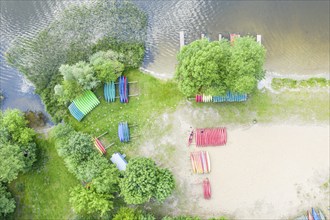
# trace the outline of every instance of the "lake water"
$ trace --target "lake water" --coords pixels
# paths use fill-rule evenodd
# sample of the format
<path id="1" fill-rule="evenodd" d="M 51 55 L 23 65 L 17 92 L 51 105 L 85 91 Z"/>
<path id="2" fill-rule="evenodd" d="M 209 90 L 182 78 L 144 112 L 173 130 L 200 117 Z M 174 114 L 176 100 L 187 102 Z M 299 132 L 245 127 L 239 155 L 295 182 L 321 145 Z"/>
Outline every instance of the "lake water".
<path id="1" fill-rule="evenodd" d="M 136 0 L 135 3 L 149 15 L 147 42 L 147 51 L 142 67 L 156 76 L 164 78 L 172 78 L 176 62 L 175 56 L 179 49 L 179 31 L 185 31 L 186 42 L 190 42 L 199 38 L 202 32 L 212 40 L 217 40 L 219 32 L 226 36 L 230 33 L 251 34 L 262 34 L 262 44 L 267 48 L 267 57 L 265 69 L 270 72 L 275 72 L 283 76 L 289 74 L 314 76 L 320 74 L 329 75 L 329 1 L 214 1 L 189 0 L 163 1 L 148 1 Z M 0 1 L 1 7 L 1 25 L 0 86 L 6 97 L 1 107 L 2 109 L 13 108 L 36 110 L 45 112 L 44 107 L 39 97 L 35 95 L 33 86 L 14 69 L 8 66 L 4 60 L 3 53 L 8 47 L 14 38 L 21 35 L 31 36 L 50 22 L 56 13 L 70 4 L 78 1 Z"/>

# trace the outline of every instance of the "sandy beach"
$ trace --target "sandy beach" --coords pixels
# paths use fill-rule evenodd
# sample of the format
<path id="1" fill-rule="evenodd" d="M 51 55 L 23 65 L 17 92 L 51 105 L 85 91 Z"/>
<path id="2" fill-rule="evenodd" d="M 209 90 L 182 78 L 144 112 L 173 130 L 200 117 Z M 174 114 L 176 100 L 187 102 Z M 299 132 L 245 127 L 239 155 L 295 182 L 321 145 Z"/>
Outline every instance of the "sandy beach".
<path id="1" fill-rule="evenodd" d="M 255 124 L 240 126 L 227 125 L 228 137 L 227 146 L 198 148 L 194 146 L 187 147 L 187 141 L 191 127 L 221 127 L 226 125 L 218 124 L 218 120 L 221 116 L 209 108 L 203 112 L 198 112 L 194 109 L 186 106 L 173 113 L 164 115 L 153 129 L 161 134 L 157 138 L 144 143 L 140 153 L 152 157 L 158 163 L 170 169 L 174 172 L 177 183 L 177 188 L 174 196 L 167 200 L 163 206 L 165 214 L 171 214 L 180 215 L 185 214 L 202 216 L 204 218 L 215 217 L 224 215 L 239 219 L 284 219 L 293 218 L 300 214 L 306 213 L 306 210 L 312 207 L 320 207 L 329 219 L 329 187 L 325 183 L 329 183 L 329 125 L 301 125 L 301 123 L 293 124 Z M 188 152 L 207 149 L 210 155 L 212 169 L 210 174 L 193 174 Z M 207 177 L 211 180 L 212 196 L 211 200 L 204 200 L 202 192 L 202 180 Z"/>

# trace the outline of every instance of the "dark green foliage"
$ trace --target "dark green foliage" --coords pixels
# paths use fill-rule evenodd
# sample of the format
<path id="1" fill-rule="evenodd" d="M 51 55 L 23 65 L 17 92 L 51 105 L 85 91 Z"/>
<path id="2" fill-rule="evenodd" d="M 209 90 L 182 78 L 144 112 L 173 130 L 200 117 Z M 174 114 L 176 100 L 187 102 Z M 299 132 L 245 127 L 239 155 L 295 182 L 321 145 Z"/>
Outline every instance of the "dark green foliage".
<path id="1" fill-rule="evenodd" d="M 1 181 L 0 184 L 0 217 L 3 217 L 13 212 L 14 212 L 16 206 L 15 205 L 15 201 L 13 197 L 12 199 L 11 193 L 7 191 L 6 187 L 1 184 Z"/>
<path id="2" fill-rule="evenodd" d="M 100 51 L 91 56 L 90 61 L 90 62 L 93 67 L 95 72 L 98 79 L 103 82 L 107 82 L 116 81 L 118 77 L 120 77 L 122 73 L 124 70 L 124 65 L 120 62 L 118 61 L 123 55 L 110 50 L 106 52 Z"/>
<path id="3" fill-rule="evenodd" d="M 60 124 L 55 127 L 52 132 L 52 136 L 56 141 L 56 147 L 59 155 L 63 158 L 68 169 L 73 174 L 81 181 L 86 184 L 86 188 L 79 186 L 73 189 L 71 193 L 71 197 L 70 201 L 75 211 L 82 215 L 86 215 L 97 214 L 104 215 L 113 209 L 113 204 L 114 194 L 118 192 L 119 172 L 115 166 L 115 165 L 109 163 L 107 159 L 99 155 L 97 151 L 94 148 L 91 136 L 81 132 L 76 132 L 70 125 Z"/>
<path id="4" fill-rule="evenodd" d="M 161 202 L 165 200 L 172 192 L 175 187 L 175 181 L 172 173 L 167 169 L 159 169 L 158 172 L 158 181 L 155 194 L 156 199 Z"/>
<path id="5" fill-rule="evenodd" d="M 63 64 L 73 65 L 80 61 L 87 61 L 92 54 L 100 50 L 107 50 L 111 49 L 120 53 L 124 54 L 123 63 L 128 67 L 137 67 L 141 64 L 144 54 L 144 43 L 146 32 L 147 19 L 145 14 L 132 3 L 128 2 L 118 1 L 99 0 L 90 2 L 87 4 L 75 4 L 61 12 L 57 18 L 35 36 L 31 38 L 26 38 L 22 37 L 15 40 L 5 55 L 7 62 L 25 75 L 36 87 L 36 92 L 40 95 L 53 119 L 56 123 L 60 121 L 66 110 L 62 102 L 57 100 L 54 95 L 54 89 L 55 85 L 60 84 L 62 80 L 59 73 L 59 67 Z"/>
<path id="6" fill-rule="evenodd" d="M 71 191 L 70 196 L 70 201 L 75 212 L 79 213 L 80 214 L 88 214 L 86 215 L 95 214 L 99 214 L 102 216 L 106 214 L 109 211 L 113 209 L 113 205 L 112 198 L 113 200 L 113 195 L 109 194 L 100 194 L 96 192 L 92 189 L 86 188 L 82 186 L 77 186 Z"/>
<path id="7" fill-rule="evenodd" d="M 35 133 L 32 129 L 28 127 L 28 121 L 24 117 L 23 113 L 18 110 L 6 110 L 4 113 L 0 112 L 0 159 L 1 163 L 0 172 L 0 181 L 7 182 L 14 180 L 17 176 L 19 172 L 29 170 L 36 159 L 36 154 Z"/>
<path id="8" fill-rule="evenodd" d="M 126 203 L 131 204 L 141 204 L 149 201 L 152 197 L 159 198 L 159 201 L 164 201 L 171 193 L 174 188 L 174 178 L 168 170 L 164 169 L 159 169 L 156 165 L 154 161 L 148 158 L 136 158 L 129 161 L 123 179 L 120 183 L 121 194 L 123 195 Z M 168 184 L 170 186 L 164 186 L 164 184 Z M 159 187 L 160 189 L 156 188 Z"/>
<path id="9" fill-rule="evenodd" d="M 324 78 L 312 78 L 304 80 L 298 80 L 287 78 L 273 78 L 271 84 L 273 89 L 277 90 L 284 89 L 306 88 L 322 88 L 329 87 L 330 85 L 330 80 L 328 80 Z"/>
<path id="10" fill-rule="evenodd" d="M 174 217 L 166 216 L 161 219 L 163 220 L 200 220 L 200 218 L 198 217 L 184 216 L 180 216 Z"/>
<path id="11" fill-rule="evenodd" d="M 261 46 L 251 37 L 244 37 L 235 39 L 235 43 L 232 47 L 227 40 L 216 41 L 210 42 L 206 39 L 198 40 L 182 48 L 177 57 L 178 61 L 178 64 L 175 75 L 178 82 L 179 88 L 186 96 L 191 96 L 200 93 L 204 93 L 210 95 L 222 95 L 229 91 L 243 93 L 251 93 L 255 88 L 258 80 L 262 79 L 264 75 L 262 68 L 265 58 L 265 49 Z"/>
<path id="12" fill-rule="evenodd" d="M 114 217 L 113 220 L 155 220 L 155 218 L 152 214 L 146 213 L 143 212 L 137 209 L 130 208 L 126 207 L 121 207 Z"/>

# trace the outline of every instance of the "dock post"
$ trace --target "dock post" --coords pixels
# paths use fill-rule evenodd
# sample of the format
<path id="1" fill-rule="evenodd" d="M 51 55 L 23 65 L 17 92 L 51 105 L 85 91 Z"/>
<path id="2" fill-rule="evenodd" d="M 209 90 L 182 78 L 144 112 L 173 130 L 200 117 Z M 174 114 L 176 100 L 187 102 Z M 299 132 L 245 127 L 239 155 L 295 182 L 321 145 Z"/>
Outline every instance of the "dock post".
<path id="1" fill-rule="evenodd" d="M 219 34 L 219 42 L 222 38 L 222 34 Z"/>
<path id="2" fill-rule="evenodd" d="M 182 31 L 179 32 L 180 36 L 180 49 L 185 45 L 184 38 L 184 32 Z"/>
<path id="3" fill-rule="evenodd" d="M 257 35 L 257 41 L 261 46 L 261 37 L 262 39 L 261 35 Z"/>
<path id="4" fill-rule="evenodd" d="M 201 39 L 204 39 L 205 38 L 205 34 L 202 33 L 201 35 Z"/>

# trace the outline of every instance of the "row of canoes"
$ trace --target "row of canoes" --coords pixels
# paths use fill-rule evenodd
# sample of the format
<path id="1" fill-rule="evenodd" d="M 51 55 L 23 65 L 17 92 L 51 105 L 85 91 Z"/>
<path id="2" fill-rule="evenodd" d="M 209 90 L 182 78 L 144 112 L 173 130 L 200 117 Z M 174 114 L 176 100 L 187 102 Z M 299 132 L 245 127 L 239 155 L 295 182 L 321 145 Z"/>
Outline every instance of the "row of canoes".
<path id="1" fill-rule="evenodd" d="M 311 213 L 308 209 L 307 214 L 308 215 L 299 216 L 301 217 L 296 218 L 296 220 L 326 220 L 325 216 L 324 215 L 321 210 L 316 211 L 313 207 Z"/>
<path id="2" fill-rule="evenodd" d="M 104 97 L 107 102 L 114 102 L 116 97 L 116 92 L 115 83 L 113 82 L 108 82 L 110 83 L 105 83 L 104 86 Z"/>
<path id="3" fill-rule="evenodd" d="M 196 95 L 195 97 L 195 101 L 198 102 L 239 102 L 246 101 L 247 99 L 247 94 L 243 94 L 230 92 L 227 92 L 226 95 L 222 96 L 215 96 L 207 95 L 201 94 L 203 95 Z"/>
<path id="4" fill-rule="evenodd" d="M 211 170 L 210 158 L 208 152 L 206 151 L 196 151 L 198 152 L 194 152 L 190 153 L 190 157 L 192 166 L 193 172 L 198 174 L 209 173 Z"/>
<path id="5" fill-rule="evenodd" d="M 129 102 L 128 101 L 128 84 L 127 77 L 125 76 L 121 76 L 119 79 L 119 88 L 120 102 L 125 103 Z"/>
<path id="6" fill-rule="evenodd" d="M 221 146 L 226 144 L 227 142 L 227 133 L 226 128 L 197 128 L 195 132 L 195 136 L 196 144 L 197 147 L 214 146 Z"/>
<path id="7" fill-rule="evenodd" d="M 129 142 L 130 138 L 130 134 L 128 124 L 127 122 L 120 122 L 118 126 L 118 135 L 120 142 Z"/>
<path id="8" fill-rule="evenodd" d="M 97 106 L 100 102 L 97 98 L 93 92 L 88 90 L 89 91 L 85 91 L 82 95 L 75 99 L 73 101 L 69 106 L 68 108 L 72 116 L 79 121 L 81 121 L 84 116 L 86 115 Z"/>

